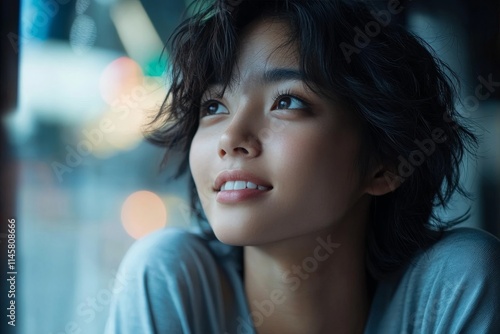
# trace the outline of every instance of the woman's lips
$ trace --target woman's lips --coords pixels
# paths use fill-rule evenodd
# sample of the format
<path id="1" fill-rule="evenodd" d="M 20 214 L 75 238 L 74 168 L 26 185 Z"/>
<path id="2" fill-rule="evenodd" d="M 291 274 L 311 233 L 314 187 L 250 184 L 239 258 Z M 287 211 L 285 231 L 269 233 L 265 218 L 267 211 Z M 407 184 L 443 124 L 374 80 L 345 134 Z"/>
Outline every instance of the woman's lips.
<path id="1" fill-rule="evenodd" d="M 270 192 L 271 188 L 264 190 L 254 189 L 244 188 L 246 189 L 234 190 L 230 190 L 218 191 L 216 197 L 216 201 L 222 204 L 232 204 L 258 198 L 266 195 Z"/>
<path id="2" fill-rule="evenodd" d="M 213 187 L 214 191 L 229 190 L 243 190 L 243 188 L 249 188 L 247 189 L 256 188 L 262 190 L 267 190 L 272 189 L 271 184 L 265 180 L 250 172 L 243 170 L 239 169 L 237 170 L 225 170 L 219 173 L 216 178 Z"/>
<path id="3" fill-rule="evenodd" d="M 214 190 L 217 194 L 216 197 L 216 201 L 223 204 L 237 203 L 264 196 L 270 192 L 273 188 L 271 184 L 262 178 L 250 172 L 239 169 L 237 170 L 225 170 L 219 173 L 214 182 Z"/>

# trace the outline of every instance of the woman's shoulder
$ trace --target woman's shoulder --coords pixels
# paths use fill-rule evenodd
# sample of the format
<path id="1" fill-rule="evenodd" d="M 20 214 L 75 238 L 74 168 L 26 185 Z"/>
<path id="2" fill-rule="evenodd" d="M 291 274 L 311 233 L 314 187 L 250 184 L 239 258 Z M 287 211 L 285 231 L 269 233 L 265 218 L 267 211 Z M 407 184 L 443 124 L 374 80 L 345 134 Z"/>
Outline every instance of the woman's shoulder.
<path id="1" fill-rule="evenodd" d="M 419 254 L 395 277 L 380 282 L 373 301 L 370 319 L 366 332 L 407 333 L 421 332 L 430 333 L 479 333 L 500 332 L 500 321 L 497 316 L 500 310 L 500 241 L 489 233 L 480 230 L 468 228 L 456 228 L 443 233 L 442 238 L 429 248 Z"/>
<path id="2" fill-rule="evenodd" d="M 484 279 L 492 275 L 500 276 L 500 241 L 492 235 L 482 230 L 470 228 L 465 228 L 461 227 L 450 230 L 444 232 L 442 238 L 424 252 L 416 256 L 414 260 L 407 269 L 409 271 L 415 270 L 427 273 L 432 272 L 442 275 L 450 275 L 471 276 Z"/>
<path id="3" fill-rule="evenodd" d="M 446 248 L 459 246 L 474 253 L 474 251 L 499 251 L 500 247 L 500 240 L 486 231 L 474 228 L 464 227 L 459 227 L 443 232 L 442 238 L 432 247 L 439 248 Z"/>
<path id="4" fill-rule="evenodd" d="M 230 261 L 226 261 L 233 258 L 238 250 L 231 246 L 222 244 L 217 240 L 206 237 L 200 233 L 194 232 L 186 229 L 170 227 L 158 230 L 136 241 L 128 250 L 122 262 L 122 266 L 130 266 L 137 268 L 149 267 L 151 268 L 168 267 L 170 273 L 175 273 L 175 269 L 180 266 L 213 266 L 222 265 L 227 266 Z"/>
<path id="5" fill-rule="evenodd" d="M 243 290 L 230 278 L 237 275 L 235 266 L 228 262 L 220 250 L 213 246 L 214 241 L 209 240 L 198 234 L 178 228 L 166 228 L 150 234 L 136 241 L 127 252 L 120 266 L 120 273 L 126 281 L 123 287 L 116 290 L 110 310 L 106 333 L 138 333 L 142 332 L 155 333 L 201 333 L 207 328 L 212 328 L 214 332 L 223 332 L 228 322 L 226 315 L 233 311 L 229 308 L 239 306 L 235 293 Z M 231 299 L 225 300 L 224 289 L 229 289 Z"/>
<path id="6" fill-rule="evenodd" d="M 443 232 L 441 239 L 425 251 L 416 256 L 402 273 L 402 283 L 416 287 L 422 294 L 437 295 L 439 291 L 448 291 L 453 290 L 455 297 L 462 296 L 465 301 L 465 296 L 472 298 L 476 297 L 480 289 L 494 293 L 500 299 L 500 241 L 492 235 L 484 231 L 471 228 L 457 228 Z"/>
<path id="7" fill-rule="evenodd" d="M 179 260 L 192 258 L 194 256 L 209 256 L 207 241 L 202 238 L 198 235 L 185 229 L 179 228 L 164 228 L 149 234 L 134 242 L 127 252 L 124 259 L 125 263 L 129 261 L 147 263 L 150 261 L 166 261 L 174 259 L 178 262 Z"/>
<path id="8" fill-rule="evenodd" d="M 132 245 L 132 249 L 136 248 L 138 249 L 145 250 L 153 248 L 160 249 L 176 249 L 186 243 L 189 244 L 198 244 L 204 242 L 200 235 L 184 228 L 174 227 L 167 227 L 155 231 L 139 239 Z"/>

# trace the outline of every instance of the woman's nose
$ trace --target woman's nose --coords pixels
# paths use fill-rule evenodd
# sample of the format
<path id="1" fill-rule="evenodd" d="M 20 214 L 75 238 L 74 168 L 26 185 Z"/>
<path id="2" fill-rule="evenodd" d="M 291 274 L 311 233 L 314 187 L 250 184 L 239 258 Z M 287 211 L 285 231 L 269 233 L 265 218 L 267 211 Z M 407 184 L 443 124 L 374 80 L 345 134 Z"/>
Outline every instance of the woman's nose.
<path id="1" fill-rule="evenodd" d="M 219 142 L 218 153 L 220 158 L 233 157 L 247 158 L 248 159 L 258 157 L 262 151 L 262 144 L 258 137 L 259 127 L 258 116 L 251 112 L 252 111 L 247 109 L 240 108 L 234 115 L 221 135 Z"/>

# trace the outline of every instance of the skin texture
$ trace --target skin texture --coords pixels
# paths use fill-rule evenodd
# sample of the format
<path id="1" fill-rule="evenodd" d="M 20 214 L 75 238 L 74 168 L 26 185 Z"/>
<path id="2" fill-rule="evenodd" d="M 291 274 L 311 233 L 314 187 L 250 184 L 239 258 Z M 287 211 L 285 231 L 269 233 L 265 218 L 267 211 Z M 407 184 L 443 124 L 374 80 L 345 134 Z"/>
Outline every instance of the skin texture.
<path id="1" fill-rule="evenodd" d="M 295 45 L 283 46 L 287 26 L 277 21 L 265 20 L 250 25 L 243 35 L 237 64 L 233 72 L 233 84 L 220 96 L 220 87 L 214 85 L 204 94 L 199 127 L 191 145 L 190 156 L 190 168 L 207 218 L 217 237 L 224 243 L 244 246 L 245 284 L 250 310 L 256 312 L 253 319 L 258 333 L 351 333 L 362 332 L 369 306 L 364 261 L 364 240 L 371 196 L 387 193 L 391 189 L 382 176 L 382 167 L 374 170 L 361 180 L 358 175 L 356 165 L 360 145 L 358 124 L 349 111 L 314 93 L 298 78 L 275 81 L 265 80 L 264 73 L 279 68 L 299 70 Z M 272 189 L 255 198 L 229 204 L 218 202 L 214 182 L 219 173 L 226 170 L 244 170 L 252 173 L 271 185 Z M 318 238 L 339 244 L 333 254 L 322 252 L 321 261 L 316 258 L 317 265 L 304 270 L 305 259 L 313 257 L 319 244 Z M 263 303 L 269 307 L 265 312 L 258 308 Z M 278 294 L 281 298 L 271 301 Z M 262 317 L 255 316 L 259 311 Z"/>

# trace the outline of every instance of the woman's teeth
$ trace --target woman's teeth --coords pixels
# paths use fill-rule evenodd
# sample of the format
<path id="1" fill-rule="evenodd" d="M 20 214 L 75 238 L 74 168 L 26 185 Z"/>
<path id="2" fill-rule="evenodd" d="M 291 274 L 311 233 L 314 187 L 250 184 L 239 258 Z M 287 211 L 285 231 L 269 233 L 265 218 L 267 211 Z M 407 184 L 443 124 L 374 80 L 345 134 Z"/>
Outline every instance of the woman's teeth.
<path id="1" fill-rule="evenodd" d="M 269 188 L 255 184 L 251 182 L 241 181 L 229 181 L 222 185 L 220 191 L 238 190 L 249 189 L 268 190 Z"/>

